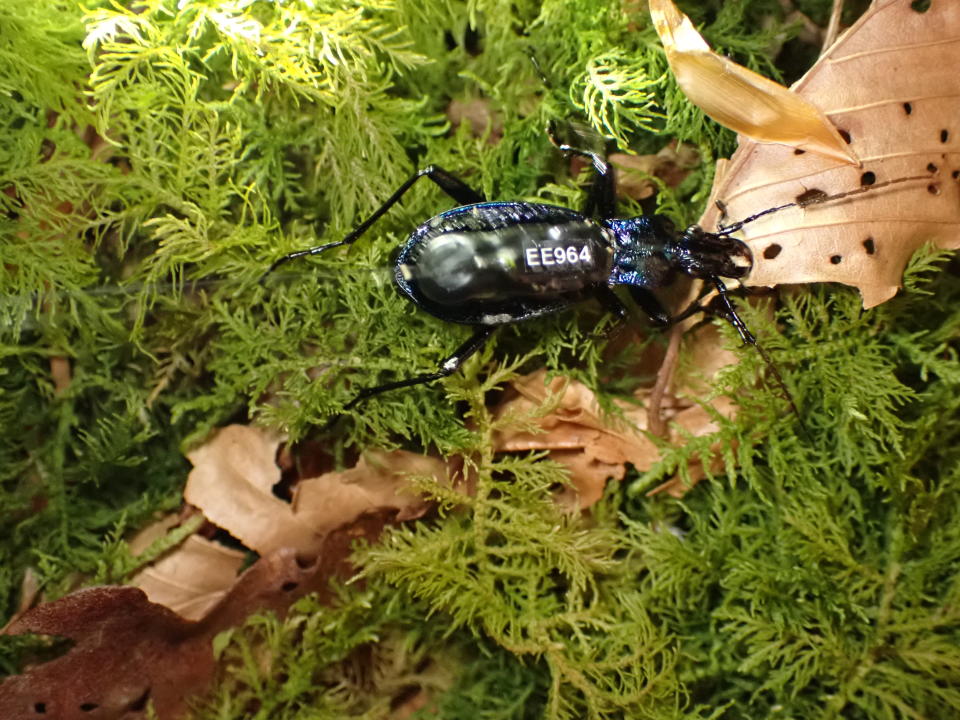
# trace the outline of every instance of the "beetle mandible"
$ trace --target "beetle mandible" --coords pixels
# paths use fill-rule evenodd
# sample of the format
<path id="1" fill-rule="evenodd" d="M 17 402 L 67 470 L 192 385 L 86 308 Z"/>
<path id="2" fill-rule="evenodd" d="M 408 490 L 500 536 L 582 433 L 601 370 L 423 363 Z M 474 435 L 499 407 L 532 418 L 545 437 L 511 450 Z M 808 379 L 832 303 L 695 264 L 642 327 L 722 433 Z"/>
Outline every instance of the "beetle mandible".
<path id="1" fill-rule="evenodd" d="M 651 292 L 681 274 L 703 281 L 717 291 L 721 315 L 735 328 L 743 342 L 761 349 L 731 303 L 723 278 L 736 279 L 748 274 L 754 261 L 747 245 L 732 236 L 743 224 L 796 203 L 771 208 L 710 233 L 695 224 L 679 232 L 665 216 L 649 215 L 617 219 L 613 168 L 598 154 L 558 142 L 548 127 L 548 137 L 560 151 L 589 159 L 595 173 L 581 212 L 553 205 L 513 201 L 490 201 L 438 165 L 428 165 L 409 178 L 376 211 L 343 239 L 287 254 L 271 264 L 264 277 L 286 262 L 354 243 L 422 177 L 429 178 L 459 204 L 416 227 L 403 244 L 393 267 L 393 279 L 399 291 L 418 307 L 444 321 L 472 326 L 474 333 L 441 363 L 437 371 L 366 388 L 343 407 L 345 412 L 370 397 L 392 390 L 431 382 L 450 375 L 483 346 L 498 327 L 555 313 L 593 298 L 622 321 L 629 313 L 611 287 L 621 284 L 655 324 L 665 326 L 705 309 L 697 302 L 672 317 Z"/>

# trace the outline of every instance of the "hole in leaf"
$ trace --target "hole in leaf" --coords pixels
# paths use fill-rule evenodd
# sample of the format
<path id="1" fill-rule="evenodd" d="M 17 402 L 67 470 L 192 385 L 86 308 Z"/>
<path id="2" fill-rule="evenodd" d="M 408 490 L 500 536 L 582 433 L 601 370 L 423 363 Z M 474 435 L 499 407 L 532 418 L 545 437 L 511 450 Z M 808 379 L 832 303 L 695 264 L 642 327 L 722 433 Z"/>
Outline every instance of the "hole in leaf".
<path id="1" fill-rule="evenodd" d="M 903 108 L 906 115 L 910 115 L 912 112 L 912 105 L 910 102 L 907 102 L 903 103 Z"/>
<path id="2" fill-rule="evenodd" d="M 302 570 L 312 569 L 316 562 L 316 557 L 312 557 L 306 554 L 297 553 L 295 557 L 296 565 Z"/>
<path id="3" fill-rule="evenodd" d="M 150 697 L 151 692 L 151 688 L 148 686 L 141 695 L 130 704 L 128 708 L 129 711 L 138 712 L 143 711 L 146 707 Z"/>
<path id="4" fill-rule="evenodd" d="M 821 202 L 827 198 L 828 194 L 822 190 L 816 188 L 812 188 L 795 197 L 795 202 L 802 207 L 808 205 L 815 204 Z"/>
<path id="5" fill-rule="evenodd" d="M 83 712 L 90 712 L 98 708 L 98 704 L 94 703 L 88 703 L 82 703 L 78 708 Z"/>
<path id="6" fill-rule="evenodd" d="M 842 256 L 840 255 L 834 255 L 830 257 L 830 262 L 835 265 L 840 263 L 842 260 Z"/>
<path id="7" fill-rule="evenodd" d="M 940 132 L 940 139 L 941 143 L 945 143 L 948 142 L 949 136 L 949 131 L 946 129 L 942 129 Z"/>
<path id="8" fill-rule="evenodd" d="M 298 583 L 294 581 L 288 581 L 281 584 L 281 589 L 285 592 L 290 592 L 294 590 L 298 587 Z"/>
<path id="9" fill-rule="evenodd" d="M 36 702 L 34 705 L 34 712 L 38 714 L 46 714 L 46 704 L 43 702 Z"/>
<path id="10" fill-rule="evenodd" d="M 938 172 L 938 168 L 937 165 L 931 162 L 932 163 L 928 163 L 927 168 L 926 168 L 928 172 L 933 173 L 934 173 Z"/>
<path id="11" fill-rule="evenodd" d="M 960 179 L 960 170 L 955 170 L 951 173 L 951 177 L 956 180 L 956 179 Z"/>
<path id="12" fill-rule="evenodd" d="M 839 129 L 838 131 L 840 135 L 847 144 L 851 144 L 852 140 L 850 133 L 844 129 Z"/>
<path id="13" fill-rule="evenodd" d="M 794 155 L 800 155 L 805 154 L 806 151 L 802 149 L 798 148 L 794 149 Z"/>
<path id="14" fill-rule="evenodd" d="M 927 191 L 932 195 L 940 195 L 940 189 L 938 184 L 931 184 L 927 186 Z"/>
<path id="15" fill-rule="evenodd" d="M 932 0 L 914 0 L 911 3 L 911 9 L 919 13 L 926 13 L 930 8 L 932 4 Z"/>
<path id="16" fill-rule="evenodd" d="M 770 244 L 763 252 L 763 258 L 771 260 L 777 257 L 780 253 L 782 249 L 781 245 L 775 244 Z"/>
<path id="17" fill-rule="evenodd" d="M 868 186 L 874 184 L 876 181 L 876 177 L 875 173 L 871 171 L 867 171 L 861 175 L 860 181 L 862 186 Z"/>
<path id="18" fill-rule="evenodd" d="M 865 250 L 868 255 L 872 255 L 876 253 L 875 240 L 871 237 L 867 237 L 863 242 L 863 246 Z"/>

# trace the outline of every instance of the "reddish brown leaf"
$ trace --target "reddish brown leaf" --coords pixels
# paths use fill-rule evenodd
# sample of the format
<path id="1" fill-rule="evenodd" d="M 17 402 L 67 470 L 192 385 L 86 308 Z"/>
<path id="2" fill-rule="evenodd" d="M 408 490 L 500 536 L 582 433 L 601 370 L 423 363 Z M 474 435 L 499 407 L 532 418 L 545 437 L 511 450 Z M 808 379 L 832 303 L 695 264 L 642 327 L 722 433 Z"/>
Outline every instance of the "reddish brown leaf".
<path id="1" fill-rule="evenodd" d="M 55 602 L 37 606 L 8 628 L 8 634 L 32 633 L 64 637 L 75 641 L 75 646 L 62 657 L 31 669 L 25 674 L 8 678 L 0 686 L 0 718 L 52 717 L 61 720 L 88 720 L 95 709 L 97 718 L 143 718 L 147 702 L 151 700 L 162 717 L 169 717 L 181 707 L 183 696 L 201 688 L 209 679 L 212 668 L 212 655 L 208 644 L 187 643 L 194 626 L 166 608 L 148 602 L 142 591 L 133 588 L 101 587 L 82 590 Z"/>

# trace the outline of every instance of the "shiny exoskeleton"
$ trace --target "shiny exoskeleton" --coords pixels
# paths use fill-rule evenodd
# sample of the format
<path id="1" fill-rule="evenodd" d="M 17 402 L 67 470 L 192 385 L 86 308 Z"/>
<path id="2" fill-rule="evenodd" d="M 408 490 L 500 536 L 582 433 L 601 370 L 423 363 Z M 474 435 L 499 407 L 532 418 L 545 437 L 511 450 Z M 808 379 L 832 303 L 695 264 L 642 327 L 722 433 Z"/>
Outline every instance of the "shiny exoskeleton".
<path id="1" fill-rule="evenodd" d="M 491 202 L 439 166 L 428 166 L 411 177 L 376 211 L 344 239 L 286 255 L 275 262 L 268 272 L 291 260 L 353 243 L 421 177 L 428 177 L 460 204 L 423 223 L 406 239 L 395 262 L 394 279 L 401 293 L 422 309 L 445 321 L 473 326 L 474 334 L 443 361 L 438 370 L 363 390 L 343 409 L 348 410 L 367 398 L 389 390 L 430 382 L 455 372 L 467 358 L 480 349 L 498 326 L 523 321 L 557 312 L 592 298 L 623 320 L 628 312 L 611 287 L 624 284 L 635 301 L 658 324 L 665 325 L 703 309 L 698 303 L 672 318 L 650 291 L 668 284 L 678 273 L 707 281 L 718 293 L 722 314 L 736 329 L 745 343 L 757 344 L 730 302 L 722 278 L 743 278 L 753 266 L 748 247 L 730 235 L 745 223 L 781 208 L 772 208 L 712 234 L 694 225 L 679 232 L 666 217 L 652 215 L 617 220 L 613 169 L 598 154 L 555 143 L 561 150 L 589 158 L 596 173 L 582 212 L 545 204 L 518 202 Z"/>

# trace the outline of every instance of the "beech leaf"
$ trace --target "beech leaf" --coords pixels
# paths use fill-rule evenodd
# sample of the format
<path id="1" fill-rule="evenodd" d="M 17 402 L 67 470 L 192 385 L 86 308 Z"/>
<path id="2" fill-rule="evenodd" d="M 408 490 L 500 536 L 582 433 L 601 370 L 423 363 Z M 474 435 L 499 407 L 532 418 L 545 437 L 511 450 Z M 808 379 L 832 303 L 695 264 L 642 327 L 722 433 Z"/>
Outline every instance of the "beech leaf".
<path id="1" fill-rule="evenodd" d="M 236 581 L 245 556 L 244 552 L 236 550 L 195 534 L 188 537 L 182 544 L 133 578 L 132 584 L 145 592 L 151 602 L 161 604 L 188 619 L 200 619 L 223 598 Z"/>
<path id="2" fill-rule="evenodd" d="M 927 242 L 944 249 L 960 248 L 960 3 L 935 0 L 927 6 L 908 0 L 877 0 L 793 88 L 821 108 L 842 131 L 863 164 L 862 168 L 783 146 L 760 144 L 742 138 L 723 176 L 714 186 L 713 197 L 723 203 L 728 219 L 724 220 L 712 202 L 699 223 L 706 228 L 743 219 L 768 208 L 798 201 L 804 205 L 772 213 L 742 227 L 743 237 L 753 252 L 754 267 L 744 284 L 766 286 L 791 283 L 838 282 L 859 288 L 866 308 L 880 304 L 896 294 L 909 256 Z M 811 201 L 862 189 L 866 191 L 823 202 Z"/>
<path id="3" fill-rule="evenodd" d="M 188 478 L 183 498 L 199 508 L 211 522 L 227 531 L 250 548 L 264 554 L 283 548 L 292 548 L 307 556 L 316 555 L 330 531 L 354 521 L 363 514 L 383 510 L 393 510 L 401 520 L 417 517 L 427 509 L 427 502 L 409 488 L 408 475 L 433 476 L 439 484 L 447 482 L 448 472 L 443 461 L 403 451 L 369 453 L 352 469 L 300 480 L 295 487 L 292 504 L 274 495 L 273 488 L 280 480 L 280 470 L 274 462 L 280 438 L 254 427 L 234 425 L 223 428 L 209 442 L 187 455 L 195 467 Z"/>

